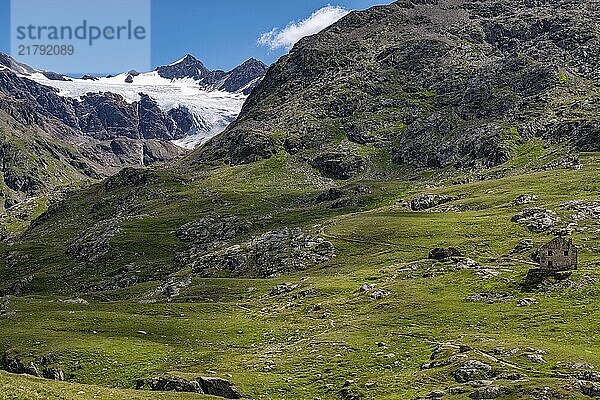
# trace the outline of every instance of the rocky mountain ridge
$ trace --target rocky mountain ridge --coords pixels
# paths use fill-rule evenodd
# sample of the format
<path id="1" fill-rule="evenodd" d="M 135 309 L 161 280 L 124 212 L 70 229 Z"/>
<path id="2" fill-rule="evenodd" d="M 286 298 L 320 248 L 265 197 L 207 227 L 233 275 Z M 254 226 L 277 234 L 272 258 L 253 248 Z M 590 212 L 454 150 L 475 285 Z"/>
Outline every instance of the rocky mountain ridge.
<path id="1" fill-rule="evenodd" d="M 498 165 L 508 160 L 515 148 L 533 138 L 541 138 L 548 143 L 562 143 L 580 150 L 595 150 L 600 129 L 597 79 L 600 63 L 599 3 L 595 1 L 534 1 L 407 0 L 363 11 L 353 12 L 319 34 L 304 38 L 271 68 L 263 81 L 248 98 L 237 121 L 188 159 L 188 163 L 220 162 L 242 164 L 270 157 L 282 151 L 308 162 L 325 174 L 343 179 L 365 172 L 373 162 L 365 153 L 383 154 L 397 164 L 417 168 L 457 167 L 466 169 Z"/>
<path id="2" fill-rule="evenodd" d="M 202 87 L 211 90 L 221 90 L 232 93 L 241 92 L 248 95 L 252 90 L 264 76 L 269 66 L 253 58 L 246 61 L 232 70 L 228 72 L 217 70 L 212 71 L 205 67 L 202 62 L 190 54 L 187 54 L 184 58 L 172 64 L 156 68 L 156 72 L 162 77 L 168 79 L 184 79 L 189 78 L 198 81 Z"/>

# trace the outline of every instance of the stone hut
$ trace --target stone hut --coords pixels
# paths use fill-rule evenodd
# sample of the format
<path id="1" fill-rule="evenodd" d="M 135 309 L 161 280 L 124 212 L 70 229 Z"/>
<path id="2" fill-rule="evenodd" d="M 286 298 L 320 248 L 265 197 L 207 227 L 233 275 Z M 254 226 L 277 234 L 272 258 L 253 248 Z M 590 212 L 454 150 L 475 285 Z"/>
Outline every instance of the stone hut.
<path id="1" fill-rule="evenodd" d="M 538 249 L 536 256 L 539 263 L 539 267 L 530 269 L 525 280 L 525 285 L 536 285 L 540 283 L 547 277 L 553 277 L 556 279 L 566 279 L 571 275 L 572 271 L 578 269 L 578 252 L 577 247 L 573 244 L 572 239 L 566 239 L 562 237 L 556 237 Z"/>
<path id="2" fill-rule="evenodd" d="M 539 248 L 538 253 L 538 257 L 540 265 L 540 269 L 550 272 L 559 272 L 576 270 L 578 267 L 578 254 L 577 247 L 573 244 L 572 239 L 566 239 L 562 237 L 557 237 Z"/>

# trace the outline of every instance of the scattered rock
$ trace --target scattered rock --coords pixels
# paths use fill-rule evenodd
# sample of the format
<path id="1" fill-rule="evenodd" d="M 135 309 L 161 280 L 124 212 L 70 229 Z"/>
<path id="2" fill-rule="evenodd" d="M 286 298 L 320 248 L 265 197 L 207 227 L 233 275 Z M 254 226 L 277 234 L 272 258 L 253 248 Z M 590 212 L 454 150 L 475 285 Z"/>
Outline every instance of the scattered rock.
<path id="1" fill-rule="evenodd" d="M 494 373 L 492 366 L 477 360 L 467 360 L 460 368 L 453 373 L 453 375 L 457 382 L 461 383 L 493 377 Z"/>
<path id="2" fill-rule="evenodd" d="M 526 209 L 512 217 L 511 221 L 526 226 L 531 232 L 538 233 L 546 232 L 551 228 L 555 226 L 559 219 L 553 211 L 537 207 L 535 208 L 530 208 Z"/>
<path id="3" fill-rule="evenodd" d="M 541 354 L 525 354 L 524 357 L 528 359 L 531 362 L 541 364 L 546 363 L 546 361 Z"/>
<path id="4" fill-rule="evenodd" d="M 517 253 L 521 253 L 533 249 L 534 245 L 534 243 L 532 239 L 523 239 L 516 245 L 513 251 Z"/>
<path id="5" fill-rule="evenodd" d="M 76 297 L 78 298 L 72 298 L 63 300 L 61 299 L 60 299 L 57 301 L 61 303 L 72 304 L 78 304 L 87 305 L 89 304 L 86 300 Z"/>
<path id="6" fill-rule="evenodd" d="M 539 303 L 538 302 L 537 299 L 533 298 L 522 298 L 524 299 L 520 299 L 517 304 L 518 307 L 526 307 L 534 305 Z"/>
<path id="7" fill-rule="evenodd" d="M 508 388 L 501 386 L 488 386 L 479 389 L 472 393 L 469 397 L 476 400 L 493 399 L 499 398 L 499 397 L 510 394 L 510 390 Z"/>
<path id="8" fill-rule="evenodd" d="M 171 277 L 162 285 L 157 288 L 154 293 L 153 296 L 165 295 L 169 301 L 176 297 L 180 295 L 180 290 L 186 288 L 190 286 L 192 282 L 192 277 L 190 276 L 181 278 L 175 277 Z"/>
<path id="9" fill-rule="evenodd" d="M 456 249 L 451 247 L 449 248 L 435 248 L 430 251 L 428 257 L 429 259 L 438 260 L 442 260 L 447 259 L 453 257 L 461 257 L 461 253 Z"/>
<path id="10" fill-rule="evenodd" d="M 445 394 L 445 392 L 441 390 L 435 390 L 431 392 L 426 396 L 426 399 L 438 399 L 442 398 Z"/>
<path id="11" fill-rule="evenodd" d="M 591 365 L 587 363 L 581 362 L 570 362 L 562 364 L 562 367 L 569 369 L 576 370 L 594 370 L 594 366 Z M 599 376 L 600 377 L 600 373 L 597 373 Z M 586 379 L 589 380 L 595 380 L 593 379 Z"/>
<path id="12" fill-rule="evenodd" d="M 388 296 L 389 296 L 390 292 L 381 289 L 377 289 L 377 290 L 372 291 L 369 295 L 370 298 L 376 300 L 380 300 Z"/>
<path id="13" fill-rule="evenodd" d="M 342 399 L 347 400 L 357 400 L 361 399 L 365 396 L 354 388 L 346 387 L 344 387 L 340 390 L 339 394 Z"/>
<path id="14" fill-rule="evenodd" d="M 600 372 L 595 371 L 591 370 L 584 370 L 586 371 L 581 371 L 576 374 L 575 373 L 575 377 L 579 380 L 588 381 L 599 382 L 600 384 Z"/>
<path id="15" fill-rule="evenodd" d="M 546 164 L 542 168 L 543 170 L 566 169 L 571 169 L 578 170 L 582 168 L 583 166 L 580 161 L 577 155 L 567 155 L 567 156 L 559 158 Z"/>
<path id="16" fill-rule="evenodd" d="M 497 378 L 499 379 L 508 380 L 514 381 L 519 380 L 523 378 L 523 375 L 517 372 L 502 372 L 504 373 L 500 373 Z"/>
<path id="17" fill-rule="evenodd" d="M 537 196 L 528 194 L 521 194 L 523 195 L 519 195 L 514 201 L 514 204 L 518 206 L 520 205 L 524 205 L 529 204 L 537 200 Z"/>
<path id="18" fill-rule="evenodd" d="M 513 295 L 506 293 L 479 293 L 468 297 L 467 300 L 473 302 L 483 302 L 491 304 L 497 301 L 507 301 L 512 299 Z"/>
<path id="19" fill-rule="evenodd" d="M 290 283 L 282 283 L 284 284 L 279 284 L 274 287 L 271 292 L 271 296 L 278 296 L 282 294 L 289 293 L 295 290 L 298 286 Z"/>
<path id="20" fill-rule="evenodd" d="M 435 207 L 455 200 L 455 198 L 443 195 L 427 194 L 422 194 L 417 196 L 410 201 L 410 208 L 414 211 L 421 211 L 430 209 Z"/>
<path id="21" fill-rule="evenodd" d="M 371 284 L 365 283 L 364 285 L 363 283 L 359 289 L 359 292 L 364 293 L 372 291 L 376 286 L 376 284 Z"/>

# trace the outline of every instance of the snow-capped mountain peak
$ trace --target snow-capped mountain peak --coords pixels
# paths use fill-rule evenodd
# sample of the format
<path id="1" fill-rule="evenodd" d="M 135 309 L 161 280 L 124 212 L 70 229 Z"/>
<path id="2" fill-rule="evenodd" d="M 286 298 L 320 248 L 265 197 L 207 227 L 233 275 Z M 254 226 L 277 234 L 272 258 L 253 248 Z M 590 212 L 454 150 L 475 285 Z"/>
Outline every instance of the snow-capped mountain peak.
<path id="1" fill-rule="evenodd" d="M 32 69 L 18 73 L 41 84 L 57 88 L 61 96 L 80 99 L 89 93 L 115 93 L 129 103 L 138 102 L 143 94 L 151 97 L 165 114 L 172 118 L 178 126 L 184 127 L 185 136 L 173 142 L 177 145 L 188 148 L 193 148 L 222 131 L 237 117 L 245 100 L 251 91 L 262 79 L 268 67 L 258 60 L 250 59 L 229 72 L 208 70 L 197 58 L 189 54 L 174 63 L 156 68 L 154 72 L 141 73 L 132 70 L 115 76 L 101 77 L 84 76 L 79 79 L 57 79 L 58 74 L 50 75 L 46 72 Z"/>

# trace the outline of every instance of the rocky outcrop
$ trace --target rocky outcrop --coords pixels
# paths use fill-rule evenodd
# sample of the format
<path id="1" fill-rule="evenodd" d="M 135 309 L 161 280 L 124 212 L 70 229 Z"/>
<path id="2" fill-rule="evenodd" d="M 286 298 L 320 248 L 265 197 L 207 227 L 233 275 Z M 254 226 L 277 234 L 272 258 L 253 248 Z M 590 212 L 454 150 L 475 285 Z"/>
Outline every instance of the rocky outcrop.
<path id="1" fill-rule="evenodd" d="M 429 253 L 428 258 L 434 260 L 442 260 L 447 259 L 453 257 L 461 257 L 461 253 L 456 249 L 451 247 L 449 248 L 436 248 L 432 249 Z"/>
<path id="2" fill-rule="evenodd" d="M 435 207 L 439 205 L 445 204 L 454 200 L 454 198 L 449 196 L 432 194 L 422 194 L 417 196 L 410 201 L 410 206 L 411 210 L 416 211 L 421 211 L 430 209 Z"/>
<path id="3" fill-rule="evenodd" d="M 159 377 L 148 379 L 141 379 L 136 382 L 136 390 L 141 390 L 148 386 L 152 391 L 175 392 L 181 392 L 203 394 L 215 396 L 228 399 L 241 399 L 243 396 L 238 388 L 226 379 L 214 377 L 199 377 L 195 380 L 188 380 L 183 378 L 170 376 L 172 377 Z"/>
<path id="4" fill-rule="evenodd" d="M 221 397 L 229 399 L 239 399 L 243 398 L 243 396 L 238 388 L 231 383 L 227 380 L 221 378 L 213 377 L 199 377 L 197 380 L 200 384 L 205 394 Z"/>
<path id="5" fill-rule="evenodd" d="M 470 398 L 475 400 L 494 399 L 510 394 L 512 392 L 508 388 L 501 386 L 492 385 L 492 386 L 483 387 L 478 389 L 469 396 Z"/>
<path id="6" fill-rule="evenodd" d="M 511 221 L 526 226 L 531 232 L 538 233 L 546 232 L 555 226 L 559 219 L 553 211 L 542 208 L 536 207 L 526 209 L 512 217 Z"/>
<path id="7" fill-rule="evenodd" d="M 119 225 L 120 219 L 111 219 L 99 222 L 80 233 L 73 243 L 69 245 L 66 251 L 67 255 L 75 259 L 89 263 L 93 263 L 108 253 L 110 249 L 110 241 L 120 230 Z"/>
<path id="8" fill-rule="evenodd" d="M 27 286 L 33 282 L 34 276 L 30 275 L 19 279 L 9 284 L 7 288 L 1 291 L 0 290 L 0 295 L 5 296 L 17 296 L 21 294 L 27 287 Z"/>
<path id="9" fill-rule="evenodd" d="M 455 380 L 460 383 L 484 379 L 488 379 L 494 376 L 495 373 L 491 365 L 482 362 L 477 360 L 468 360 L 463 363 L 463 365 L 453 373 Z"/>
<path id="10" fill-rule="evenodd" d="M 344 153 L 331 153 L 320 154 L 311 161 L 311 165 L 320 171 L 324 176 L 335 179 L 346 180 L 351 178 L 357 175 L 361 172 L 365 170 L 365 161 L 360 157 L 352 154 Z"/>
<path id="11" fill-rule="evenodd" d="M 528 194 L 521 194 L 523 195 L 519 195 L 514 201 L 514 204 L 518 206 L 520 205 L 524 205 L 529 204 L 537 200 L 537 196 Z"/>
<path id="12" fill-rule="evenodd" d="M 57 381 L 65 381 L 63 370 L 53 367 L 54 361 L 51 354 L 46 355 L 37 360 L 32 356 L 23 356 L 17 353 L 8 351 L 3 354 L 2 361 L 2 368 L 6 371 L 12 373 L 29 375 Z"/>
<path id="13" fill-rule="evenodd" d="M 328 261 L 335 256 L 335 250 L 332 244 L 319 237 L 315 237 L 305 234 L 298 228 L 284 228 L 253 237 L 249 240 L 240 244 L 226 246 L 217 250 L 207 251 L 205 245 L 195 246 L 177 256 L 178 263 L 183 267 L 191 267 L 194 273 L 205 277 L 229 275 L 257 278 L 270 278 L 291 272 L 305 270 L 311 267 Z"/>
<path id="14" fill-rule="evenodd" d="M 534 248 L 534 243 L 532 239 L 523 239 L 514 247 L 513 251 L 517 253 L 522 253 L 530 250 Z"/>
<path id="15" fill-rule="evenodd" d="M 236 216 L 223 216 L 212 213 L 198 220 L 187 223 L 178 229 L 176 233 L 178 238 L 182 241 L 187 243 L 206 244 L 232 239 L 249 230 L 252 224 Z"/>
<path id="16" fill-rule="evenodd" d="M 144 388 L 145 384 L 147 384 L 151 390 L 155 391 L 174 392 L 180 392 L 204 394 L 204 393 L 200 385 L 197 381 L 192 381 L 177 377 L 159 377 L 143 381 L 141 380 L 137 382 L 137 389 L 140 390 Z"/>

